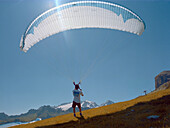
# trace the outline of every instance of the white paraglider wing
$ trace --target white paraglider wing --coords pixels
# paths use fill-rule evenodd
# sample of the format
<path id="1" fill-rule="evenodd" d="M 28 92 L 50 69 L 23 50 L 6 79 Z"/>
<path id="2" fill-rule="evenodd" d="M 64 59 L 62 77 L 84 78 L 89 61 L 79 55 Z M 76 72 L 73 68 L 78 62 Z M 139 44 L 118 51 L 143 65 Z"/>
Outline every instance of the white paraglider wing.
<path id="1" fill-rule="evenodd" d="M 82 1 L 78 2 L 73 2 L 65 4 L 62 5 L 51 9 L 45 12 L 36 18 L 29 26 L 22 37 L 21 36 L 20 48 L 25 52 L 35 44 L 41 40 L 46 38 L 54 34 L 64 31 L 72 29 L 91 28 L 99 28 L 114 29 L 128 32 L 140 35 L 144 32 L 145 26 L 144 22 L 141 19 L 141 18 L 131 11 L 124 7 L 112 3 L 97 1 Z"/>

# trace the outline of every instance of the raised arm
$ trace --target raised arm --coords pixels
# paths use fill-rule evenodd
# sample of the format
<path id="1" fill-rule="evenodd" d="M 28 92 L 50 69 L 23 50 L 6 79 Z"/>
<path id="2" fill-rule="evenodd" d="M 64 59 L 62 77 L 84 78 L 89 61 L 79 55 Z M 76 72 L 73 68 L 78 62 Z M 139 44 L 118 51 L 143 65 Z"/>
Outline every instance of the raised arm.
<path id="1" fill-rule="evenodd" d="M 74 86 L 75 84 L 75 82 L 73 81 Z"/>
<path id="2" fill-rule="evenodd" d="M 77 84 L 81 84 L 82 81 L 80 80 L 81 81 Z"/>

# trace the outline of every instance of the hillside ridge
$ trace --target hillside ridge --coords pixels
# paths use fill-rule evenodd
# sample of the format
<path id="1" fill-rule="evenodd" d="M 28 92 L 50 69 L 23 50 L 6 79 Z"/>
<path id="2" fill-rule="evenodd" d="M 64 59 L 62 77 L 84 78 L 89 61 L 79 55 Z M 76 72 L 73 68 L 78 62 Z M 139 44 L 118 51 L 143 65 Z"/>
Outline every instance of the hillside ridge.
<path id="1" fill-rule="evenodd" d="M 140 96 L 136 98 L 129 101 L 121 102 L 106 106 L 96 108 L 83 111 L 83 117 L 85 120 L 89 119 L 93 119 L 93 117 L 97 117 L 98 116 L 111 114 L 125 110 L 130 107 L 134 106 L 136 104 L 143 102 L 148 102 L 153 100 L 158 99 L 164 96 L 170 95 L 170 89 L 166 89 L 168 90 L 161 90 L 157 92 L 149 94 L 148 94 L 145 96 Z M 63 123 L 73 122 L 75 121 L 79 121 L 81 117 L 80 116 L 77 118 L 73 117 L 73 114 L 71 113 L 69 114 L 63 115 L 55 117 L 40 121 L 31 124 L 21 125 L 20 125 L 12 127 L 10 128 L 38 128 L 38 127 L 42 128 L 46 126 L 51 126 L 60 124 L 62 126 Z M 78 116 L 78 113 L 77 114 Z"/>

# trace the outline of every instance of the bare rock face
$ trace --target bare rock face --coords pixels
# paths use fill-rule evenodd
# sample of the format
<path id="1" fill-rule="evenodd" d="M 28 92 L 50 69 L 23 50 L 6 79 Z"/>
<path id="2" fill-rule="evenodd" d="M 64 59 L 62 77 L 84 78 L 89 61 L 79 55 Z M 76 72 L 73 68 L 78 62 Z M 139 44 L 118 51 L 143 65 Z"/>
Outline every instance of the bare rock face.
<path id="1" fill-rule="evenodd" d="M 162 72 L 155 77 L 155 89 L 157 89 L 161 87 L 165 88 L 168 87 L 169 87 L 170 83 L 170 71 L 164 71 Z M 165 86 L 167 87 L 164 87 Z"/>

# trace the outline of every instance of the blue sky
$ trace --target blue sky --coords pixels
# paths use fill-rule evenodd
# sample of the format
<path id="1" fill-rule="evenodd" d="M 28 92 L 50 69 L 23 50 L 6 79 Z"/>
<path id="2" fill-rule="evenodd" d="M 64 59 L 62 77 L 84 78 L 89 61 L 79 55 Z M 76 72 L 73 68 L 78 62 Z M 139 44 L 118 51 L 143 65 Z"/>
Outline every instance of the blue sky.
<path id="1" fill-rule="evenodd" d="M 65 102 L 72 102 L 72 91 L 74 87 L 72 84 L 72 80 L 80 81 L 82 75 L 87 76 L 83 79 L 81 87 L 85 95 L 81 100 L 90 100 L 100 104 L 107 100 L 111 100 L 117 102 L 128 100 L 142 95 L 144 90 L 150 91 L 154 89 L 154 78 L 159 72 L 170 69 L 170 41 L 169 37 L 170 29 L 170 14 L 170 1 L 155 0 L 149 1 L 136 0 L 120 1 L 108 0 L 129 8 L 139 15 L 146 22 L 146 31 L 140 36 L 121 31 L 101 29 L 86 29 L 66 31 L 50 37 L 41 41 L 26 53 L 20 51 L 19 46 L 20 39 L 29 23 L 41 13 L 51 8 L 64 3 L 71 2 L 70 0 L 61 0 L 57 1 L 53 0 L 42 0 L 41 2 L 37 0 L 6 0 L 8 1 L 0 0 L 0 14 L 1 18 L 0 23 L 0 102 L 0 112 L 4 112 L 8 114 L 18 114 L 26 112 L 32 108 L 36 109 L 43 105 L 58 105 Z"/>

